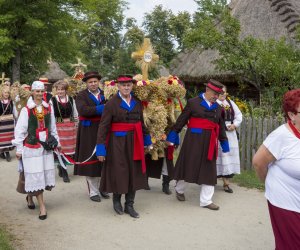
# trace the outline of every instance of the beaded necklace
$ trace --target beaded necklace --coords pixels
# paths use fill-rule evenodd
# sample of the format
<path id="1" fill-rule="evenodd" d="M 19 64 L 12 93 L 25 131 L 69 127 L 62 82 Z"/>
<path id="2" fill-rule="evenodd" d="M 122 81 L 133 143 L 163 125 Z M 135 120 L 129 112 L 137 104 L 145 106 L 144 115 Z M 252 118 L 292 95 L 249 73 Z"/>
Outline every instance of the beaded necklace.
<path id="1" fill-rule="evenodd" d="M 45 110 L 43 106 L 42 105 L 42 110 L 43 111 L 39 112 L 36 106 L 34 109 L 34 113 L 33 111 L 34 114 L 37 118 L 39 122 L 43 121 L 44 119 L 45 114 Z"/>

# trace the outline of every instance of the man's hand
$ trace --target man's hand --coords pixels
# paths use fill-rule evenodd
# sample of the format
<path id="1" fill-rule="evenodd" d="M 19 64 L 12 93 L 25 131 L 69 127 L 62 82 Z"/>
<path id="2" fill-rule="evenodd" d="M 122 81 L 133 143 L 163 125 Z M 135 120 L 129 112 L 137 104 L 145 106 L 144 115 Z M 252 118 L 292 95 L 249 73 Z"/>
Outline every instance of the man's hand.
<path id="1" fill-rule="evenodd" d="M 103 156 L 99 156 L 97 157 L 100 162 L 104 162 L 105 161 L 105 157 Z"/>
<path id="2" fill-rule="evenodd" d="M 22 158 L 22 154 L 18 153 L 16 153 L 16 157 L 18 161 L 19 160 Z"/>
<path id="3" fill-rule="evenodd" d="M 59 151 L 61 154 L 62 150 L 61 146 L 57 146 L 58 151 Z"/>

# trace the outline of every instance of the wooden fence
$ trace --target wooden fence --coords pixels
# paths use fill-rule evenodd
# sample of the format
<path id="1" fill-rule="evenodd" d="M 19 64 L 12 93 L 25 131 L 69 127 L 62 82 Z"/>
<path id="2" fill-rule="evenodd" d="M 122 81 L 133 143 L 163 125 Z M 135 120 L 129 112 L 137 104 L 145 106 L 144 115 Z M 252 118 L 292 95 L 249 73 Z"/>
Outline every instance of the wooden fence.
<path id="1" fill-rule="evenodd" d="M 261 118 L 243 117 L 243 121 L 241 125 L 238 130 L 239 134 L 240 155 L 241 165 L 241 169 L 252 169 L 252 159 L 255 153 L 266 137 L 271 132 L 279 126 L 284 123 L 284 119 L 272 118 Z"/>

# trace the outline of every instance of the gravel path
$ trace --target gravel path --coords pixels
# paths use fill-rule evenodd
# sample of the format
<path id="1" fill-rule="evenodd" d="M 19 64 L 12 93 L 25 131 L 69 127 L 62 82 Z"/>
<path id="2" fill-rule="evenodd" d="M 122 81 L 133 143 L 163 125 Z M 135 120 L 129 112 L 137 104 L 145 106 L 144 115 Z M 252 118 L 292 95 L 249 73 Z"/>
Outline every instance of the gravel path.
<path id="1" fill-rule="evenodd" d="M 151 191 L 142 190 L 137 192 L 135 208 L 140 214 L 141 218 L 134 219 L 125 214 L 121 216 L 115 214 L 112 208 L 112 203 L 111 199 L 96 203 L 89 200 L 87 193 L 85 178 L 70 174 L 71 183 L 63 183 L 61 178 L 57 178 L 56 188 L 52 191 L 44 194 L 49 217 L 44 221 L 38 220 L 38 208 L 34 210 L 27 209 L 25 196 L 15 192 L 18 176 L 16 169 L 17 162 L 13 156 L 12 162 L 8 163 L 1 159 L 0 164 L 0 223 L 5 223 L 16 238 L 16 249 L 41 250 L 72 249 L 175 249 L 220 249 L 224 250 L 259 249 L 265 250 L 274 249 L 274 241 L 268 213 L 266 201 L 262 192 L 231 185 L 235 193 L 231 194 L 225 193 L 220 184 L 216 188 L 214 199 L 215 203 L 221 206 L 219 211 L 212 211 L 199 207 L 199 186 L 190 183 L 186 191 L 186 202 L 177 201 L 174 194 L 167 196 L 161 192 L 161 180 L 150 179 Z M 73 169 L 69 169 L 69 173 L 72 173 Z"/>

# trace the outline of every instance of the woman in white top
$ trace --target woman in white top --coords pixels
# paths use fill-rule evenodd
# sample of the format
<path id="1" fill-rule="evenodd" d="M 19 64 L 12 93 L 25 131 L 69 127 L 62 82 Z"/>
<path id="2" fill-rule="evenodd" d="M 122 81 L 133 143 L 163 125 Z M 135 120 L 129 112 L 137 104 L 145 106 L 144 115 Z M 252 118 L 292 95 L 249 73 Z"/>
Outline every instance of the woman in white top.
<path id="1" fill-rule="evenodd" d="M 242 114 L 240 110 L 236 104 L 231 100 L 227 98 L 227 94 L 228 96 L 226 85 L 222 89 L 224 92 L 224 94 L 220 94 L 217 100 L 218 104 L 222 107 L 222 116 L 225 122 L 226 128 L 226 134 L 228 138 L 230 148 L 230 152 L 224 154 L 219 143 L 218 157 L 216 162 L 217 168 L 217 175 L 220 179 L 221 176 L 223 180 L 223 187 L 225 192 L 229 193 L 233 193 L 233 190 L 229 186 L 229 179 L 233 177 L 236 174 L 240 174 L 240 165 L 239 146 L 237 134 L 236 129 L 241 125 L 242 121 Z"/>
<path id="2" fill-rule="evenodd" d="M 38 201 L 40 210 L 39 219 L 43 220 L 47 218 L 47 213 L 43 197 L 43 190 L 51 190 L 55 185 L 55 174 L 53 154 L 52 148 L 56 145 L 60 151 L 60 146 L 55 123 L 55 118 L 51 106 L 43 100 L 44 88 L 44 84 L 39 81 L 34 81 L 31 87 L 32 93 L 32 98 L 29 99 L 26 107 L 22 108 L 17 123 L 15 131 L 15 138 L 12 143 L 16 146 L 16 157 L 20 160 L 19 169 L 23 174 L 23 180 L 19 180 L 24 182 L 24 193 L 28 193 L 26 199 L 28 203 L 28 208 L 34 209 L 33 196 L 36 196 Z M 48 141 L 48 148 L 46 144 Z"/>
<path id="3" fill-rule="evenodd" d="M 270 134 L 259 148 L 253 159 L 253 165 L 260 180 L 265 182 L 265 197 L 267 197 L 270 216 L 275 239 L 276 249 L 300 249 L 300 89 L 288 91 L 284 96 L 283 101 L 283 109 L 287 120 L 286 124 L 282 125 Z"/>

